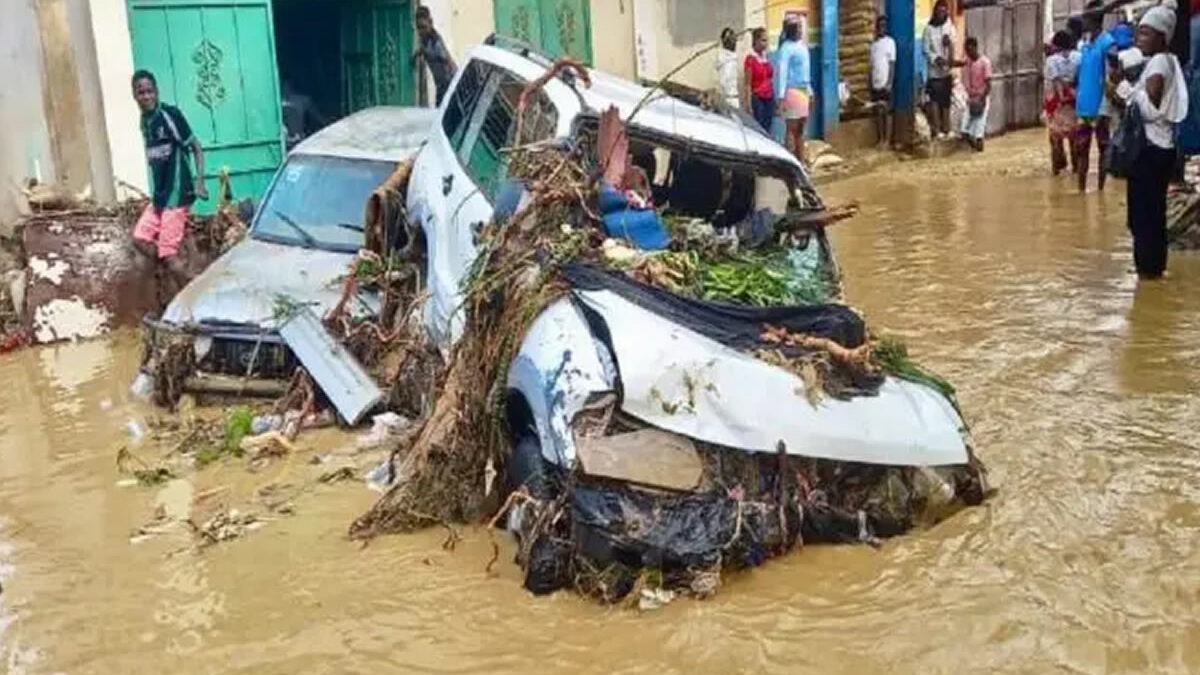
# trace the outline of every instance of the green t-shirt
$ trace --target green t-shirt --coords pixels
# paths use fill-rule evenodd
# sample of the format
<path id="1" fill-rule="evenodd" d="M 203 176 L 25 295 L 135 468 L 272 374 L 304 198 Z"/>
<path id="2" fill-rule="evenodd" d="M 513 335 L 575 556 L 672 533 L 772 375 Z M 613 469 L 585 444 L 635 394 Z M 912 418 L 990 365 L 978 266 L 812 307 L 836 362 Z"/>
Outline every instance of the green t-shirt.
<path id="1" fill-rule="evenodd" d="M 176 107 L 161 103 L 155 110 L 142 114 L 141 124 L 152 187 L 152 202 L 159 209 L 168 208 L 189 207 L 195 200 L 195 187 L 191 162 L 190 147 L 194 140 L 193 132 L 183 113 Z"/>

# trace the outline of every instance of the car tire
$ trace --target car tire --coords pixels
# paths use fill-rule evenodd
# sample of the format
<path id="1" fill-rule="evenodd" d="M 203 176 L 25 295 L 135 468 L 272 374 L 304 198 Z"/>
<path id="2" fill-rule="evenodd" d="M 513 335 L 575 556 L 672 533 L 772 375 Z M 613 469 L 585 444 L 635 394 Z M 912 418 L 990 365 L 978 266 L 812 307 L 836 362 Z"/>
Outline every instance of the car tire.
<path id="1" fill-rule="evenodd" d="M 543 500 L 553 497 L 554 492 L 548 463 L 542 454 L 540 441 L 534 429 L 529 428 L 521 432 L 514 442 L 507 472 L 509 491 L 515 491 L 523 487 L 536 499 Z"/>

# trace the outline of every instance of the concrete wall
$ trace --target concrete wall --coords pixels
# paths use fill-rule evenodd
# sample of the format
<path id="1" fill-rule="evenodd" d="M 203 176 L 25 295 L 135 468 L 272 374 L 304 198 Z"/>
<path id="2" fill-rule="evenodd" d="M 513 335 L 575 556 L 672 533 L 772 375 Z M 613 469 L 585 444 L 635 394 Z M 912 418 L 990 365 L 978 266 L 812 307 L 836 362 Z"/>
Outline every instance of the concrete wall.
<path id="1" fill-rule="evenodd" d="M 595 68 L 629 79 L 637 78 L 635 41 L 635 13 L 633 0 L 591 0 L 590 11 L 593 55 Z"/>
<path id="2" fill-rule="evenodd" d="M 33 0 L 2 0 L 0 4 L 0 71 L 5 74 L 4 86 L 0 86 L 0 235 L 10 235 L 13 221 L 21 214 L 25 204 L 19 189 L 26 177 L 37 177 L 46 182 L 54 182 L 57 176 L 49 129 L 46 123 L 42 93 L 44 76 L 43 61 L 37 13 Z"/>
<path id="3" fill-rule="evenodd" d="M 700 50 L 717 41 L 721 31 L 726 25 L 737 30 L 766 24 L 765 0 L 633 0 L 638 76 L 652 80 L 665 77 Z M 671 79 L 697 88 L 708 89 L 717 87 L 714 50 L 697 57 L 673 75 Z M 739 54 L 748 52 L 750 45 L 749 36 L 743 36 L 739 42 Z"/>
<path id="4" fill-rule="evenodd" d="M 95 75 L 103 116 L 104 133 L 110 156 L 109 170 L 112 180 L 125 182 L 143 191 L 148 190 L 148 178 L 139 123 L 140 114 L 131 94 L 130 78 L 134 70 L 132 47 L 125 0 L 85 0 L 89 6 L 97 69 Z M 127 190 L 117 189 L 118 198 L 127 196 Z"/>

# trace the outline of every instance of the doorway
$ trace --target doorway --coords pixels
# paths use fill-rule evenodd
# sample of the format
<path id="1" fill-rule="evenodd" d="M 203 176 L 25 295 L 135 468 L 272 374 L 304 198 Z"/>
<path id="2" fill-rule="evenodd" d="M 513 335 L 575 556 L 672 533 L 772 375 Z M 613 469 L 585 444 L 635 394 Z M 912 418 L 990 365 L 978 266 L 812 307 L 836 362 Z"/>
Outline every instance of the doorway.
<path id="1" fill-rule="evenodd" d="M 412 0 L 169 0 L 128 0 L 131 44 L 136 68 L 150 70 L 156 75 L 162 101 L 180 107 L 206 151 L 206 179 L 210 194 L 218 194 L 218 175 L 228 169 L 235 198 L 260 198 L 285 156 L 282 81 L 310 99 L 321 118 L 313 129 L 364 108 L 380 105 L 413 105 L 416 100 L 416 78 L 410 61 L 414 43 Z M 198 214 L 215 211 L 216 199 L 194 205 Z"/>

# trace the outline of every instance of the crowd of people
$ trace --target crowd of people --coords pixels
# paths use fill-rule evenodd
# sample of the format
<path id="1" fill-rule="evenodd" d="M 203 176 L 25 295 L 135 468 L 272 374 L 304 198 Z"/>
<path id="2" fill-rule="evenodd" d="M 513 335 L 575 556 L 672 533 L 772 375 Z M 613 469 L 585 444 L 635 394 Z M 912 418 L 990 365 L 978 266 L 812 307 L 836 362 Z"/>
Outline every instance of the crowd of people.
<path id="1" fill-rule="evenodd" d="M 1045 113 L 1049 134 L 1051 172 L 1056 176 L 1069 168 L 1076 178 L 1079 191 L 1085 193 L 1091 173 L 1093 146 L 1101 162 L 1097 175 L 1098 189 L 1104 190 L 1108 173 L 1118 173 L 1127 179 L 1127 225 L 1133 237 L 1135 266 L 1141 279 L 1161 279 L 1167 263 L 1166 219 L 1168 186 L 1177 169 L 1176 128 L 1188 114 L 1188 85 L 1178 58 L 1168 48 L 1175 35 L 1177 17 L 1173 0 L 1147 10 L 1136 25 L 1125 21 L 1104 29 L 1104 9 L 1099 0 L 1092 0 L 1082 17 L 1073 18 L 1051 40 L 1045 65 Z M 1122 144 L 1118 153 L 1108 150 L 1115 130 L 1119 130 Z"/>
<path id="2" fill-rule="evenodd" d="M 784 22 L 776 49 L 771 51 L 767 30 L 761 27 L 751 30 L 752 49 L 738 67 L 737 53 L 738 33 L 729 27 L 723 30 L 715 67 L 720 93 L 729 107 L 749 113 L 767 134 L 775 134 L 776 120 L 780 121 L 782 142 L 800 161 L 805 161 L 804 130 L 814 103 L 810 57 L 799 20 L 790 15 Z"/>
<path id="3" fill-rule="evenodd" d="M 771 51 L 767 30 L 762 27 L 751 30 L 751 50 L 738 69 L 737 45 L 738 35 L 732 28 L 725 28 L 720 35 L 721 46 L 715 61 L 716 78 L 721 96 L 728 106 L 750 115 L 767 133 L 776 135 L 787 148 L 804 162 L 804 129 L 815 102 L 809 51 L 798 19 L 790 17 L 784 22 L 777 48 Z M 936 138 L 950 139 L 951 111 L 954 87 L 954 69 L 961 68 L 966 104 L 959 130 L 962 139 L 977 150 L 983 150 L 992 83 L 992 65 L 987 56 L 981 53 L 977 39 L 969 36 L 965 41 L 963 58 L 956 58 L 954 44 L 956 37 L 946 0 L 938 0 L 923 36 L 923 55 L 928 65 L 928 77 L 924 88 L 927 115 Z M 869 103 L 875 115 L 877 140 L 880 147 L 892 144 L 894 137 L 891 123 L 897 56 L 896 41 L 890 36 L 887 16 L 881 16 L 876 19 L 875 35 L 869 49 Z"/>

